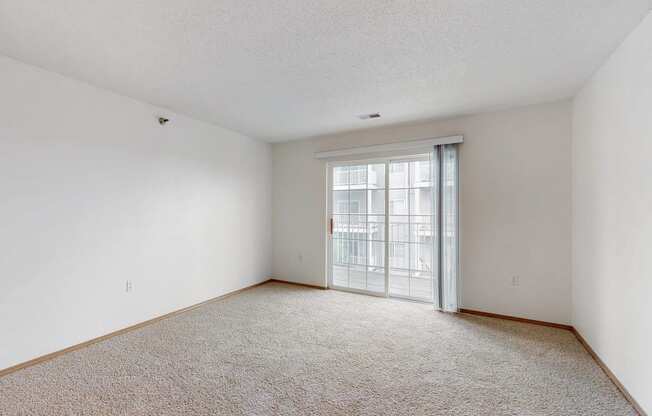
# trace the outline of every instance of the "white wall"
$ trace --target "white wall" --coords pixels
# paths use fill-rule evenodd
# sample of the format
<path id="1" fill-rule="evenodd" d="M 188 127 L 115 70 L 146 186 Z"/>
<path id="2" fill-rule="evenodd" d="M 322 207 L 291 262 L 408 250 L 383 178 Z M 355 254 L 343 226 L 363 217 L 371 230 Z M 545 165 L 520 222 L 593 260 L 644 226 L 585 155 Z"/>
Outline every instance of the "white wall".
<path id="1" fill-rule="evenodd" d="M 627 39 L 588 83 L 574 101 L 573 134 L 573 324 L 644 409 L 652 413 L 652 233 L 652 13 Z"/>
<path id="2" fill-rule="evenodd" d="M 313 152 L 417 138 L 463 134 L 465 139 L 460 151 L 460 190 L 462 262 L 462 307 L 561 323 L 570 323 L 571 223 L 570 169 L 571 124 L 570 101 L 554 103 L 434 122 L 390 127 L 273 145 L 273 277 L 315 285 L 325 285 L 326 216 L 326 163 L 313 159 Z M 511 286 L 512 275 L 520 275 L 520 287 Z"/>
<path id="3" fill-rule="evenodd" d="M 0 56 L 0 369 L 267 279 L 271 263 L 271 146 L 229 131 L 183 117 Z M 159 127 L 156 116 L 162 113 L 171 116 L 170 125 Z M 125 290 L 126 279 L 132 279 L 135 290 L 128 295 Z"/>

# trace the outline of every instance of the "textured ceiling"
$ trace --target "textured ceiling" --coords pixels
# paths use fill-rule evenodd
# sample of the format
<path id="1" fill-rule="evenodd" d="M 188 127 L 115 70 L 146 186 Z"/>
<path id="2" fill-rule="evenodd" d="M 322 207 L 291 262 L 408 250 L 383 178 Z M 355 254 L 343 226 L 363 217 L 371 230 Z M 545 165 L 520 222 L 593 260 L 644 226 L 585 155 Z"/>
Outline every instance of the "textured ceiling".
<path id="1" fill-rule="evenodd" d="M 278 141 L 394 123 L 435 118 L 570 97 L 649 11 L 649 0 L 263 0 L 56 0 L 0 0 L 0 53 L 60 73 L 268 141 Z M 359 120 L 357 115 L 380 111 L 381 119 Z"/>

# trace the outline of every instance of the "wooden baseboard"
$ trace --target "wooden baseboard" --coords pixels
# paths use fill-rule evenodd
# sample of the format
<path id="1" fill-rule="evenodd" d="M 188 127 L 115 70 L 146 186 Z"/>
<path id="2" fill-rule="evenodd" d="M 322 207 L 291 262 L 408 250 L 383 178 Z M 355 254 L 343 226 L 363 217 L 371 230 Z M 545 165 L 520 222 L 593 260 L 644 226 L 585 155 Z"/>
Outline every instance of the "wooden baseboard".
<path id="1" fill-rule="evenodd" d="M 631 395 L 615 375 L 602 360 L 588 343 L 576 329 L 572 327 L 572 331 L 575 336 L 607 376 L 618 389 L 625 398 L 632 406 L 636 410 L 640 416 L 647 416 L 647 414 L 638 403 Z"/>
<path id="2" fill-rule="evenodd" d="M 462 308 L 459 312 L 469 314 L 487 317 L 500 319 L 514 321 L 536 325 L 557 328 L 572 331 L 573 327 L 569 325 L 549 322 L 529 319 L 506 315 L 497 314 L 493 313 L 475 310 Z"/>
<path id="3" fill-rule="evenodd" d="M 154 318 L 107 334 L 42 356 L 33 359 L 4 369 L 0 369 L 0 377 L 2 377 L 15 372 L 53 359 L 64 354 L 78 350 L 91 345 L 111 338 L 155 323 L 192 310 L 213 302 L 219 301 L 242 292 L 267 283 L 270 281 L 266 280 L 228 293 L 163 315 Z"/>
<path id="4" fill-rule="evenodd" d="M 301 283 L 283 280 L 275 278 L 271 278 L 267 281 L 269 282 L 273 282 L 289 284 L 294 285 L 311 288 L 315 288 L 325 290 L 327 289 L 327 287 L 316 285 Z"/>

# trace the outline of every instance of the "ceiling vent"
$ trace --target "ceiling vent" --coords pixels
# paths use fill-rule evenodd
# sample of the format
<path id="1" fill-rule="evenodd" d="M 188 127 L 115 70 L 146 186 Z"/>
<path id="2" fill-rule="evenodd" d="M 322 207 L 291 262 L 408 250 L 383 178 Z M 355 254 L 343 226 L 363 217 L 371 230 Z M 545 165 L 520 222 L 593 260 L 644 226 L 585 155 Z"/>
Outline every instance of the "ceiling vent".
<path id="1" fill-rule="evenodd" d="M 359 115 L 358 117 L 363 120 L 374 119 L 380 118 L 381 117 L 380 113 L 373 113 L 369 114 Z"/>

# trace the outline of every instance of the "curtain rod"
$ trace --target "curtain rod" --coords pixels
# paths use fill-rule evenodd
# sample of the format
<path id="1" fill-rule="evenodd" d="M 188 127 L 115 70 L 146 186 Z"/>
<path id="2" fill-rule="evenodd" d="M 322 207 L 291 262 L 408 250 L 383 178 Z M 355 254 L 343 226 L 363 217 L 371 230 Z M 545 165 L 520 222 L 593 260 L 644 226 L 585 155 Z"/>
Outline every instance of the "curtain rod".
<path id="1" fill-rule="evenodd" d="M 368 154 L 418 149 L 422 149 L 438 145 L 458 143 L 463 143 L 463 135 L 450 136 L 435 138 L 421 139 L 405 141 L 376 145 L 356 147 L 345 149 L 317 152 L 313 154 L 316 159 L 324 159 L 363 154 Z"/>

